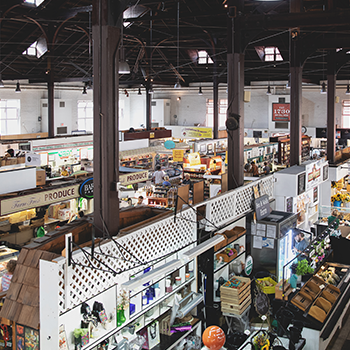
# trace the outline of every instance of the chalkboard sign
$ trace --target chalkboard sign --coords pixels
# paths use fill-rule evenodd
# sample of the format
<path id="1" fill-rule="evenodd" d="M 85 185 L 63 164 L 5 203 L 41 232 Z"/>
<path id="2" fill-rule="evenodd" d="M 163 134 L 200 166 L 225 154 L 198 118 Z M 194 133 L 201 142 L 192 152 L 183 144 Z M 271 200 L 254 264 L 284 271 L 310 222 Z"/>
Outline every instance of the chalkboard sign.
<path id="1" fill-rule="evenodd" d="M 323 168 L 323 181 L 326 181 L 327 180 L 329 175 L 328 174 L 329 166 L 327 163 Z"/>
<path id="2" fill-rule="evenodd" d="M 286 200 L 286 212 L 291 213 L 293 212 L 293 197 L 288 197 Z"/>
<path id="3" fill-rule="evenodd" d="M 254 200 L 256 214 L 257 220 L 261 220 L 270 214 L 270 206 L 269 199 L 268 195 L 264 195 Z"/>
<path id="4" fill-rule="evenodd" d="M 306 180 L 306 174 L 304 173 L 302 173 L 298 175 L 298 195 L 299 195 L 305 192 Z"/>

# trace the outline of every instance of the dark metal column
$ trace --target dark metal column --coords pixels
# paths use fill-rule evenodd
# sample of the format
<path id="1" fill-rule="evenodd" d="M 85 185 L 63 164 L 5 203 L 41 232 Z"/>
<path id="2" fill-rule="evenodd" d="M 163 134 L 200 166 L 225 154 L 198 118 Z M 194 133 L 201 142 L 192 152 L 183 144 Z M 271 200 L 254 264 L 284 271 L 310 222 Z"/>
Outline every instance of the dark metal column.
<path id="1" fill-rule="evenodd" d="M 218 134 L 219 126 L 219 109 L 218 90 L 218 85 L 219 87 L 216 67 L 216 63 L 214 61 L 214 69 L 213 88 L 213 136 L 214 140 L 219 138 Z"/>
<path id="2" fill-rule="evenodd" d="M 228 71 L 228 76 L 227 80 L 228 84 L 228 103 L 227 118 L 232 118 L 235 114 L 238 121 L 238 128 L 235 130 L 227 130 L 228 136 L 228 145 L 227 149 L 228 157 L 228 189 L 230 190 L 238 187 L 244 184 L 244 129 L 244 103 L 243 99 L 244 93 L 244 54 L 242 53 L 241 42 L 241 28 L 237 17 L 228 19 L 228 53 L 227 57 Z M 237 7 L 237 11 L 243 11 L 243 1 L 238 1 L 234 3 Z"/>
<path id="3" fill-rule="evenodd" d="M 152 84 L 147 82 L 146 87 L 146 128 L 148 131 L 151 130 L 152 116 L 152 108 L 151 103 L 152 97 L 152 93 L 150 93 L 150 91 L 152 88 Z"/>
<path id="4" fill-rule="evenodd" d="M 299 47 L 299 30 L 291 31 L 290 44 L 290 82 L 291 86 L 290 91 L 290 111 L 291 116 L 290 127 L 290 166 L 301 164 L 301 143 L 302 139 L 301 126 L 301 122 L 302 90 L 302 69 L 300 59 L 301 59 Z"/>
<path id="5" fill-rule="evenodd" d="M 94 100 L 94 214 L 94 220 L 96 228 L 96 236 L 117 235 L 119 226 L 119 200 L 116 186 L 119 175 L 119 157 L 118 118 L 118 90 L 119 86 L 118 71 L 118 64 L 121 24 L 116 22 L 122 13 L 121 3 L 110 0 L 93 0 L 92 23 L 93 46 Z"/>
<path id="6" fill-rule="evenodd" d="M 335 158 L 336 136 L 336 129 L 335 106 L 336 80 L 336 68 L 335 51 L 330 51 L 327 56 L 327 158 L 330 163 L 335 163 Z"/>
<path id="7" fill-rule="evenodd" d="M 49 74 L 47 86 L 48 90 L 48 137 L 54 137 L 54 88 L 54 83 L 53 72 L 50 72 Z"/>

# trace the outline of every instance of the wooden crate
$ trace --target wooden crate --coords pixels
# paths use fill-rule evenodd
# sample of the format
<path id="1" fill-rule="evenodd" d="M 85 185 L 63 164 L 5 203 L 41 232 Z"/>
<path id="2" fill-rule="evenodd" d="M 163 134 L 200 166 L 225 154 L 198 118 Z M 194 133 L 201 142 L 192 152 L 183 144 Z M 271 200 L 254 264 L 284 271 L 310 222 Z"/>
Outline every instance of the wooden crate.
<path id="1" fill-rule="evenodd" d="M 229 256 L 225 253 L 220 253 L 216 254 L 217 261 L 218 259 L 219 261 L 220 257 L 222 258 L 224 262 L 229 262 L 236 258 L 238 254 L 236 250 L 235 249 L 231 249 L 233 250 L 233 255 Z"/>
<path id="2" fill-rule="evenodd" d="M 304 311 L 313 303 L 313 299 L 307 294 L 302 291 L 301 291 L 295 295 L 292 299 L 291 302 L 300 309 Z"/>
<path id="3" fill-rule="evenodd" d="M 235 280 L 235 279 L 241 282 L 242 286 L 237 288 L 234 288 L 224 285 L 220 287 L 221 309 L 222 312 L 229 313 L 238 314 L 242 314 L 251 303 L 251 291 L 250 284 L 251 282 L 249 278 L 235 276 L 229 281 Z"/>
<path id="4" fill-rule="evenodd" d="M 283 280 L 281 280 L 275 287 L 275 298 L 277 299 L 284 300 L 288 300 L 288 297 L 292 291 L 292 289 L 289 282 L 288 284 L 285 279 L 284 287 L 284 291 L 282 290 L 283 286 Z"/>
<path id="5" fill-rule="evenodd" d="M 221 242 L 215 245 L 214 248 L 214 252 L 215 252 L 226 246 L 228 244 L 228 240 L 226 235 L 226 232 L 229 232 L 227 231 L 225 231 L 225 233 L 217 233 L 214 235 L 220 235 L 224 236 L 225 239 Z"/>

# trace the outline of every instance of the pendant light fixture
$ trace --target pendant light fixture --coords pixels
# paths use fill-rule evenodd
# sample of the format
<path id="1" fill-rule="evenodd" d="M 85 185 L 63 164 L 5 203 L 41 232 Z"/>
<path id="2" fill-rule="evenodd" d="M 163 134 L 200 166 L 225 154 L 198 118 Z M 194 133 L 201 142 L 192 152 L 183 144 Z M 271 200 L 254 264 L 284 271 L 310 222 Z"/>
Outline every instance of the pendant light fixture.
<path id="1" fill-rule="evenodd" d="M 118 73 L 121 74 L 130 74 L 130 68 L 128 64 L 125 59 L 125 49 L 123 45 L 123 26 L 124 28 L 123 21 L 122 20 L 121 31 L 121 42 L 119 50 L 119 64 Z"/>
<path id="2" fill-rule="evenodd" d="M 321 85 L 321 88 L 320 93 L 323 94 L 327 94 L 326 85 L 324 81 Z M 324 79 L 324 57 L 325 55 L 323 50 L 323 68 L 322 66 L 323 70 L 322 68 L 323 74 L 323 81 Z"/>
<path id="3" fill-rule="evenodd" d="M 198 95 L 203 95 L 202 89 L 201 85 L 199 88 Z"/>
<path id="4" fill-rule="evenodd" d="M 345 93 L 346 95 L 350 95 L 350 84 L 347 84 L 347 89 Z"/>
<path id="5" fill-rule="evenodd" d="M 272 93 L 271 92 L 271 88 L 269 84 L 266 92 L 266 95 L 271 95 Z"/>
<path id="6" fill-rule="evenodd" d="M 4 86 L 4 84 L 2 80 L 2 76 L 0 72 L 0 88 L 3 88 Z"/>
<path id="7" fill-rule="evenodd" d="M 19 81 L 17 81 L 15 92 L 16 93 L 21 93 L 21 90 Z"/>
<path id="8" fill-rule="evenodd" d="M 138 95 L 142 95 L 141 91 L 141 87 L 139 87 L 138 91 Z"/>
<path id="9" fill-rule="evenodd" d="M 178 0 L 177 5 L 177 68 L 176 66 L 177 72 L 179 69 L 179 26 L 180 8 L 180 3 Z M 177 77 L 176 84 L 175 82 L 174 89 L 181 89 L 181 85 L 179 79 L 179 77 Z"/>
<path id="10" fill-rule="evenodd" d="M 82 94 L 86 95 L 87 93 L 87 88 L 85 84 L 83 87 L 83 89 Z"/>

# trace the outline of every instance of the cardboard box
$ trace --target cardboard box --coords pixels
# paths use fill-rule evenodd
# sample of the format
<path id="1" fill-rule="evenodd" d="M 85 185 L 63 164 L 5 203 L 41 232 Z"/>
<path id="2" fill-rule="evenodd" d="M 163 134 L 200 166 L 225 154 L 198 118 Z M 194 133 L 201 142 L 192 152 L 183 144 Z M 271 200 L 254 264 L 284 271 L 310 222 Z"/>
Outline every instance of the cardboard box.
<path id="1" fill-rule="evenodd" d="M 58 219 L 62 221 L 69 220 L 69 219 L 71 215 L 71 210 L 69 209 L 60 209 L 58 212 Z"/>
<path id="2" fill-rule="evenodd" d="M 46 184 L 46 174 L 45 170 L 40 170 L 42 169 L 38 170 L 37 168 L 36 173 L 36 186 L 41 186 Z"/>

